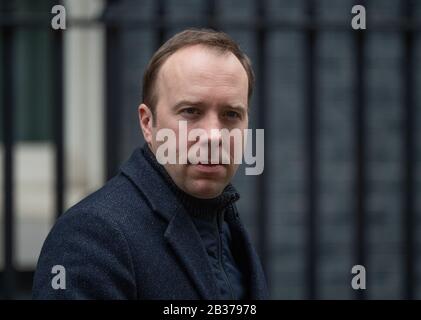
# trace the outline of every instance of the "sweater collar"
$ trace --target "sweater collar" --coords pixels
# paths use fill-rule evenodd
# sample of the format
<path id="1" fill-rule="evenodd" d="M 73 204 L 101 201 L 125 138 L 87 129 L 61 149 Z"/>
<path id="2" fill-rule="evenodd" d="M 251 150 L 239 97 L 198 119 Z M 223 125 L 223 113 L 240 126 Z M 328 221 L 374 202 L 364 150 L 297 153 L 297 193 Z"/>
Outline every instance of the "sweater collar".
<path id="1" fill-rule="evenodd" d="M 228 184 L 220 195 L 214 198 L 208 199 L 201 199 L 188 194 L 177 186 L 168 173 L 164 166 L 159 163 L 147 143 L 145 143 L 141 149 L 144 156 L 156 171 L 158 171 L 165 182 L 170 188 L 177 198 L 183 205 L 187 212 L 195 217 L 213 220 L 217 213 L 223 212 L 228 206 L 237 201 L 240 197 L 239 193 L 236 190 L 231 184 Z"/>

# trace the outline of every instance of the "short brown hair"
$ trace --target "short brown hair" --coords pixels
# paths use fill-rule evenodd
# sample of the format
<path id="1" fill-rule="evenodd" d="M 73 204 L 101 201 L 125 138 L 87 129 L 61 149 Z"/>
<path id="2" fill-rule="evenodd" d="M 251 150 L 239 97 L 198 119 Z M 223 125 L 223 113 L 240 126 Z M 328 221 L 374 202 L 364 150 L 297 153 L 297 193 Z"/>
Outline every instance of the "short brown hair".
<path id="1" fill-rule="evenodd" d="M 158 72 L 163 64 L 173 53 L 182 48 L 199 44 L 225 52 L 231 52 L 237 57 L 247 73 L 248 79 L 248 99 L 250 102 L 254 84 L 254 74 L 250 60 L 242 51 L 237 43 L 233 40 L 225 33 L 209 29 L 188 29 L 176 34 L 162 45 L 153 55 L 146 68 L 143 78 L 143 88 L 142 97 L 143 101 L 151 110 L 154 115 L 157 102 L 157 98 L 155 90 L 155 84 Z"/>

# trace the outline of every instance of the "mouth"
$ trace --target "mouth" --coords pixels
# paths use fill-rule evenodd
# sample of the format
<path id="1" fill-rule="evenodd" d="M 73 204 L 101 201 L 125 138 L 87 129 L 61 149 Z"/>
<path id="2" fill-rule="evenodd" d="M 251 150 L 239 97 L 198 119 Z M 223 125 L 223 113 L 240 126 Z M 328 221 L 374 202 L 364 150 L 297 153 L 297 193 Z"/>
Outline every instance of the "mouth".
<path id="1" fill-rule="evenodd" d="M 188 164 L 198 170 L 204 173 L 214 173 L 221 172 L 225 167 L 224 165 L 220 164 L 203 163 L 199 162 L 198 164 L 192 164 L 189 162 Z"/>

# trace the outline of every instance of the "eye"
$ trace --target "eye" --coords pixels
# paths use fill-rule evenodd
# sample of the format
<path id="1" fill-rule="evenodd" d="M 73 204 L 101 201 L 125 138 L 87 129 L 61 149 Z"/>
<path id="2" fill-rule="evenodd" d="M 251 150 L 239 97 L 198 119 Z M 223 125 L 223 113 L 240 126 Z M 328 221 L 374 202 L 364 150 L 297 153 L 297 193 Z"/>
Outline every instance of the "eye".
<path id="1" fill-rule="evenodd" d="M 225 114 L 228 118 L 233 119 L 237 119 L 235 118 L 241 119 L 241 114 L 235 111 L 230 110 L 225 113 Z"/>
<path id="2" fill-rule="evenodd" d="M 195 116 L 200 115 L 200 110 L 197 108 L 191 107 L 187 107 L 189 108 L 185 108 L 180 111 L 180 113 L 185 115 L 188 116 Z"/>

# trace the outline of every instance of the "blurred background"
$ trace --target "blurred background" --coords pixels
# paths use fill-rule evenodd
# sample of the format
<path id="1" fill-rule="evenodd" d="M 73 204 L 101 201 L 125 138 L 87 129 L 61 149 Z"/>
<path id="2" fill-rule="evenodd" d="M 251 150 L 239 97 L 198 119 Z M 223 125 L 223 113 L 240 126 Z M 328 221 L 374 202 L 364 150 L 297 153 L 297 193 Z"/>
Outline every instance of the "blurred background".
<path id="1" fill-rule="evenodd" d="M 142 74 L 148 61 L 158 46 L 175 33 L 189 27 L 212 27 L 229 33 L 251 58 L 257 77 L 256 90 L 251 105 L 251 128 L 265 128 L 265 170 L 261 176 L 245 176 L 243 168 L 239 169 L 234 184 L 240 190 L 239 211 L 262 260 L 268 279 L 272 299 L 421 299 L 421 170 L 421 90 L 421 1 L 409 0 L 108 0 L 0 0 L 0 211 L 0 297 L 8 299 L 30 298 L 33 274 L 42 244 L 58 215 L 103 184 L 143 141 L 137 120 L 137 107 L 140 103 Z M 351 7 L 356 4 L 364 5 L 367 12 L 367 29 L 359 32 L 351 28 Z M 367 289 L 356 291 L 351 288 L 352 267 L 359 264 L 366 267 Z M 66 30 L 51 29 L 51 7 L 60 3 L 66 8 Z"/>

